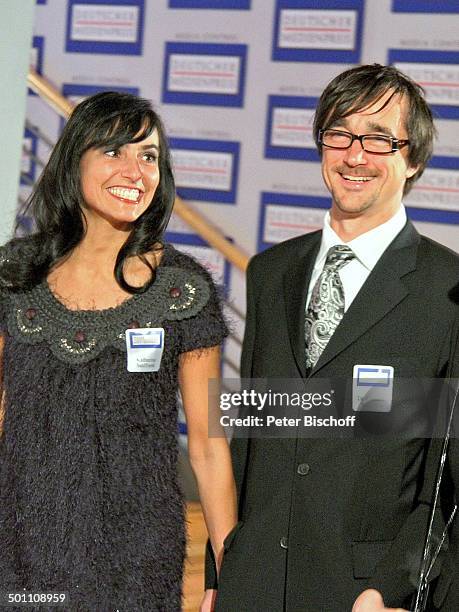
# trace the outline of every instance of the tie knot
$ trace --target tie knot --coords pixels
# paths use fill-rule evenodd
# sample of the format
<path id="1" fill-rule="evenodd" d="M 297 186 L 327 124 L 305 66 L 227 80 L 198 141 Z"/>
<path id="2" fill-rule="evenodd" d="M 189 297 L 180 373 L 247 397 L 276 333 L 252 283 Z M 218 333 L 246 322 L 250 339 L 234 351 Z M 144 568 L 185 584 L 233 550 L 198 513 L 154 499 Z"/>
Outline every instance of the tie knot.
<path id="1" fill-rule="evenodd" d="M 329 249 L 325 263 L 325 267 L 338 269 L 342 267 L 350 261 L 355 258 L 355 254 L 353 252 L 351 248 L 345 245 L 335 245 Z"/>

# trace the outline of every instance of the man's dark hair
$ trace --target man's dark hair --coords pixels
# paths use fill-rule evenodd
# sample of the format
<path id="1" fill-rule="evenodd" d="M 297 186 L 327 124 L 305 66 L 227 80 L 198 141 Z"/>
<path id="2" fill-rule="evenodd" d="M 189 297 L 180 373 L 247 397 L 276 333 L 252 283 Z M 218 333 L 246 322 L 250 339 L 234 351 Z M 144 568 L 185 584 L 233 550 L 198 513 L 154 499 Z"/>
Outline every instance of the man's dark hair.
<path id="1" fill-rule="evenodd" d="M 171 166 L 170 152 L 162 122 L 148 100 L 129 94 L 110 91 L 99 93 L 86 99 L 78 105 L 70 116 L 28 203 L 26 210 L 33 218 L 37 232 L 25 238 L 13 240 L 17 254 L 14 263 L 2 266 L 0 277 L 17 290 L 37 284 L 45 277 L 53 265 L 67 256 L 84 237 L 86 229 L 80 171 L 80 164 L 83 154 L 90 149 L 97 148 L 116 149 L 128 143 L 141 142 L 157 129 L 159 140 L 159 166 L 160 180 L 152 201 L 140 217 L 132 223 L 132 229 L 117 256 L 114 273 L 118 284 L 129 293 L 143 293 L 155 279 L 155 271 L 144 255 L 162 244 L 162 240 L 172 209 L 175 196 L 175 186 Z M 131 287 L 124 278 L 123 267 L 127 257 L 138 255 L 151 271 L 151 278 L 141 287 Z"/>
<path id="2" fill-rule="evenodd" d="M 363 110 L 382 99 L 388 91 L 393 93 L 380 108 L 384 108 L 396 96 L 403 96 L 408 102 L 406 122 L 406 128 L 409 140 L 408 159 L 410 166 L 419 166 L 418 170 L 412 177 L 407 179 L 404 188 L 404 196 L 408 193 L 414 183 L 422 174 L 433 152 L 433 143 L 436 132 L 431 111 L 425 100 L 423 88 L 393 66 L 386 66 L 378 64 L 359 66 L 348 70 L 340 74 L 332 80 L 322 93 L 315 114 L 313 131 L 316 144 L 321 155 L 321 147 L 318 141 L 319 130 L 331 127 L 337 120 Z"/>

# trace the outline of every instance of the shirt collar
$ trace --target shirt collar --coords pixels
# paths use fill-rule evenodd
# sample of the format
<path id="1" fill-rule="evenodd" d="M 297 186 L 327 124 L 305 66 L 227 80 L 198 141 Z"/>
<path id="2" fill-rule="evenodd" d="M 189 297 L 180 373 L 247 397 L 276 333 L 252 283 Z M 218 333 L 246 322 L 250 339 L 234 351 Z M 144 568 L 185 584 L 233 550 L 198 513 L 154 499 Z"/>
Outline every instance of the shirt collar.
<path id="1" fill-rule="evenodd" d="M 316 261 L 316 266 L 322 268 L 325 262 L 326 255 L 331 247 L 342 244 L 346 244 L 352 249 L 357 259 L 370 271 L 374 268 L 377 262 L 389 245 L 404 227 L 406 223 L 407 219 L 405 207 L 402 204 L 394 216 L 384 223 L 361 235 L 349 242 L 345 243 L 334 231 L 330 225 L 330 214 L 328 211 L 325 216 L 321 244 Z"/>

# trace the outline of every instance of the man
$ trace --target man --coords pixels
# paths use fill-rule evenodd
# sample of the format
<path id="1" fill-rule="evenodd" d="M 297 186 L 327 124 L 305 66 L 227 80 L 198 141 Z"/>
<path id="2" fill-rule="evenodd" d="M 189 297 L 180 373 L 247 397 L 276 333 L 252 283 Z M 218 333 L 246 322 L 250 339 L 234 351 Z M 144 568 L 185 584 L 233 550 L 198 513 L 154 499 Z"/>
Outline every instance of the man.
<path id="1" fill-rule="evenodd" d="M 375 65 L 352 68 L 335 78 L 320 97 L 313 130 L 322 161 L 322 175 L 333 201 L 322 230 L 281 243 L 253 258 L 248 269 L 247 320 L 241 367 L 242 378 L 301 378 L 310 381 L 340 377 L 352 380 L 355 365 L 371 365 L 389 372 L 394 386 L 401 378 L 444 377 L 448 364 L 448 334 L 459 309 L 453 293 L 459 278 L 459 256 L 419 234 L 406 217 L 402 199 L 422 173 L 432 153 L 434 131 L 432 116 L 419 87 L 394 67 Z M 233 458 L 240 503 L 240 522 L 227 538 L 215 609 L 219 612 L 349 612 L 360 593 L 369 588 L 379 590 L 386 606 L 408 608 L 415 589 L 430 508 L 430 495 L 420 496 L 421 489 L 430 491 L 424 467 L 428 440 L 420 438 L 356 440 L 306 438 L 299 431 L 296 439 L 234 439 Z M 356 603 L 357 610 L 382 609 L 381 597 L 370 589 Z M 209 562 L 207 587 L 217 586 Z M 416 411 L 409 416 L 414 426 L 425 416 Z M 206 608 L 213 595 L 208 590 Z"/>

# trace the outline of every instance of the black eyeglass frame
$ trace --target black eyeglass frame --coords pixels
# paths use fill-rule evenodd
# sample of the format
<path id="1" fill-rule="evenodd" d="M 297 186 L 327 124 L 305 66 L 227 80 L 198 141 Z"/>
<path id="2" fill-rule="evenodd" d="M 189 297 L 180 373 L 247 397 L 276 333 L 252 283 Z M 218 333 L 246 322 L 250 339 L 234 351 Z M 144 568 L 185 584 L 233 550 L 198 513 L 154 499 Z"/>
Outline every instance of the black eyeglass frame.
<path id="1" fill-rule="evenodd" d="M 391 154 L 398 151 L 411 142 L 407 139 L 398 139 L 394 137 L 383 134 L 369 134 L 357 135 L 347 131 L 341 130 L 335 130 L 331 128 L 321 128 L 318 133 L 318 144 L 325 147 L 340 150 L 345 150 L 351 147 L 355 140 L 359 140 L 360 143 L 363 150 L 369 153 L 379 155 L 384 155 Z M 390 142 L 392 147 L 390 151 L 384 152 L 367 151 L 364 147 L 364 139 L 368 137 L 382 137 L 387 138 Z M 340 147 L 324 144 L 323 139 L 323 135 L 325 131 L 330 131 L 347 135 L 351 137 L 351 140 L 348 146 L 344 147 Z"/>

